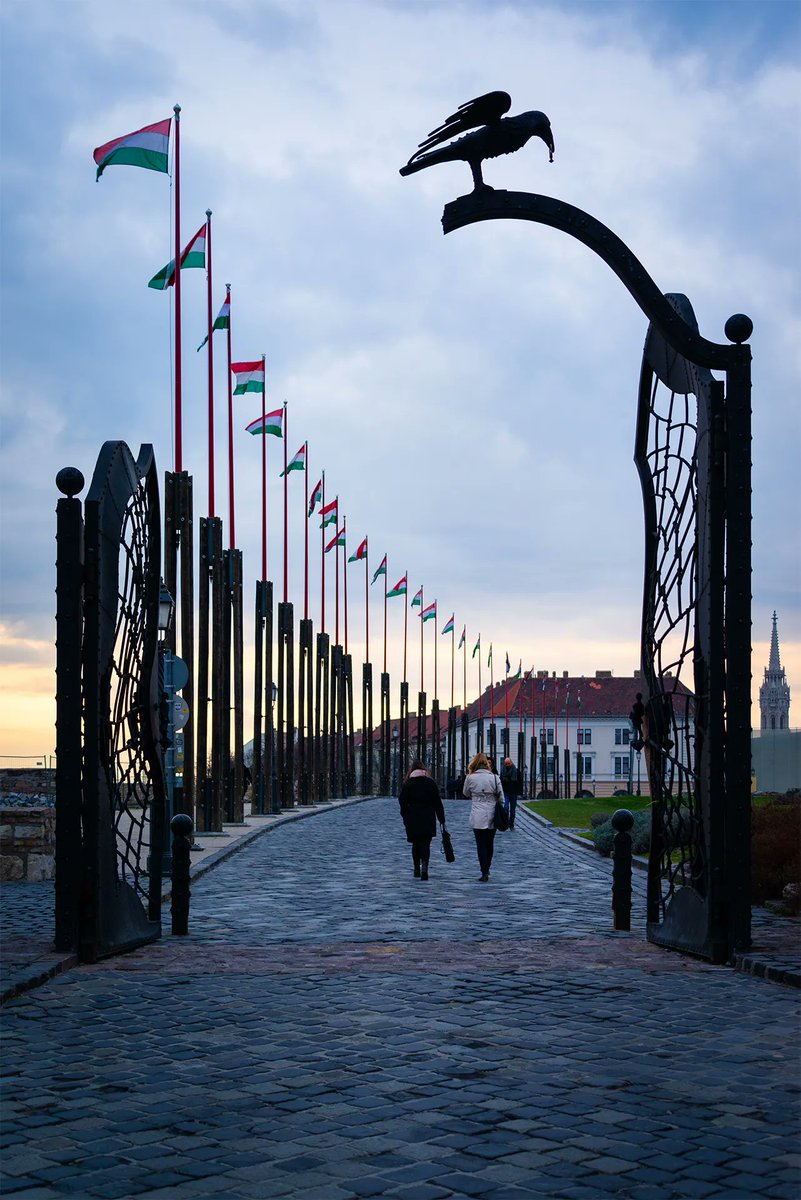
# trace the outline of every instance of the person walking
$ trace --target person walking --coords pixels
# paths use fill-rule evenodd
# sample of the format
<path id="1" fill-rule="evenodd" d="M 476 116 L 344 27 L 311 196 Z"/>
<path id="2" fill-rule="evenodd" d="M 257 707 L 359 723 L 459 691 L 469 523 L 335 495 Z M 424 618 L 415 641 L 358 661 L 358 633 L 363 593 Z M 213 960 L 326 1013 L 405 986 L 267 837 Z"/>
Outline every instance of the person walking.
<path id="1" fill-rule="evenodd" d="M 522 792 L 522 778 L 520 770 L 515 766 L 511 758 L 507 756 L 500 773 L 500 778 L 505 800 L 505 804 L 509 817 L 509 829 L 514 830 L 515 820 L 518 798 Z"/>
<path id="2" fill-rule="evenodd" d="M 480 882 L 488 883 L 494 848 L 495 828 L 495 805 L 498 800 L 503 801 L 503 792 L 499 778 L 491 769 L 487 756 L 480 752 L 471 760 L 463 789 L 465 798 L 471 800 L 470 825 L 474 832 L 478 859 L 481 871 Z"/>
<path id="3" fill-rule="evenodd" d="M 436 835 L 436 821 L 445 824 L 445 814 L 439 788 L 422 761 L 418 759 L 412 762 L 402 785 L 399 797 L 399 804 L 408 842 L 411 843 L 415 877 L 424 881 L 428 880 L 429 861 L 431 840 Z"/>

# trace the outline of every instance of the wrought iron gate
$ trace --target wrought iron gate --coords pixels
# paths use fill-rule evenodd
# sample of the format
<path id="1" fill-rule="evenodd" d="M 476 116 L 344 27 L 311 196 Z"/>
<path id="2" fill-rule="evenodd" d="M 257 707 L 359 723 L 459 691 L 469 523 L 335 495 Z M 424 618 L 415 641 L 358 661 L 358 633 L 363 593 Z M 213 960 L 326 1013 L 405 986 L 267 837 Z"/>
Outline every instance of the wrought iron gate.
<path id="1" fill-rule="evenodd" d="M 508 218 L 528 220 L 562 230 L 588 246 L 617 274 L 650 321 L 640 379 L 635 458 L 642 484 L 645 522 L 645 577 L 641 648 L 644 689 L 633 713 L 645 751 L 653 800 L 648 889 L 648 938 L 722 963 L 750 944 L 750 352 L 751 320 L 740 314 L 730 317 L 724 330 L 732 345 L 710 342 L 700 335 L 687 297 L 663 295 L 630 249 L 610 230 L 587 213 L 552 197 L 486 189 L 446 204 L 442 222 L 446 233 L 477 221 Z M 712 369 L 725 372 L 725 382 L 714 379 Z"/>
<path id="2" fill-rule="evenodd" d="M 56 942 L 60 949 L 76 949 L 82 961 L 90 961 L 155 940 L 160 934 L 161 876 L 165 814 L 165 785 L 159 741 L 158 622 L 161 548 L 158 484 L 151 446 L 143 446 L 136 462 L 124 442 L 108 442 L 102 447 L 81 516 L 80 501 L 74 498 L 84 484 L 79 472 L 67 468 L 56 481 L 69 498 L 58 502 L 57 565 L 57 753 Z"/>

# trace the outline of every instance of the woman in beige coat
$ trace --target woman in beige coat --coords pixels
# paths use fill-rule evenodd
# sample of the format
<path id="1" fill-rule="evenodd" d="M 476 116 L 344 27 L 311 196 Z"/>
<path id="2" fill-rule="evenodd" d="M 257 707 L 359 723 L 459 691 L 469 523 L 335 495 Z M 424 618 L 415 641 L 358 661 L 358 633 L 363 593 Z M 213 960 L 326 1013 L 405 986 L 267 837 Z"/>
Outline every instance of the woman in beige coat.
<path id="1" fill-rule="evenodd" d="M 479 863 L 481 871 L 480 882 L 488 882 L 494 847 L 495 827 L 494 821 L 496 800 L 503 802 L 503 794 L 499 778 L 491 771 L 487 757 L 482 753 L 477 753 L 470 763 L 463 789 L 464 797 L 471 800 L 470 825 L 474 832 Z"/>

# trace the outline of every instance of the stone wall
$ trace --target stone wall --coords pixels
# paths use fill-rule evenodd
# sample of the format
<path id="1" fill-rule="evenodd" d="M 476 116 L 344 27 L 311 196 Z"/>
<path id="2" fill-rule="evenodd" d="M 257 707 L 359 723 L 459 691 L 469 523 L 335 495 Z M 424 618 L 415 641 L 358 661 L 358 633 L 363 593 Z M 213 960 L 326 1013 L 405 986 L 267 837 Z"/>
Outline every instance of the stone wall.
<path id="1" fill-rule="evenodd" d="M 55 802 L 55 768 L 0 768 L 0 806 L 16 806 L 22 804 L 28 805 L 37 801 L 39 806 L 45 806 Z"/>
<path id="2" fill-rule="evenodd" d="M 35 807 L 16 808 L 0 807 L 0 880 L 4 883 L 15 881 L 34 882 L 53 879 L 55 875 L 55 809 L 51 807 Z"/>

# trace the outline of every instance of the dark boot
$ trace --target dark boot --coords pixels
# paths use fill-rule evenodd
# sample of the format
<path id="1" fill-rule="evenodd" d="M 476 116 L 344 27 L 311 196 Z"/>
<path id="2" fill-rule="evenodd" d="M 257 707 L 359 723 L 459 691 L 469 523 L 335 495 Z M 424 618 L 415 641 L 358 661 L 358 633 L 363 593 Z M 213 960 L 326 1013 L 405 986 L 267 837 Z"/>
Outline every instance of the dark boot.
<path id="1" fill-rule="evenodd" d="M 421 862 L 420 877 L 422 881 L 427 881 L 429 877 L 428 872 L 428 860 L 422 860 Z"/>

